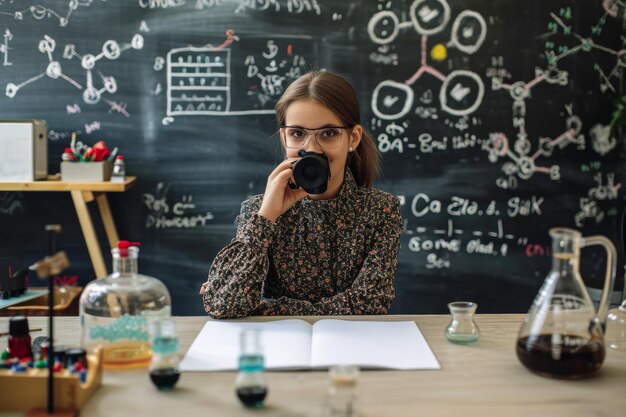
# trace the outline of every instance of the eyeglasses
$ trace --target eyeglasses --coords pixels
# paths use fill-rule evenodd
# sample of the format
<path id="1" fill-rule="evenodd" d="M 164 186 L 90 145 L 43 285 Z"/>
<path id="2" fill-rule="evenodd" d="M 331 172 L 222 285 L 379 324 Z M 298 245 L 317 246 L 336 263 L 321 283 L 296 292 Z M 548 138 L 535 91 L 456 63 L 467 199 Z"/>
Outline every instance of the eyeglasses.
<path id="1" fill-rule="evenodd" d="M 309 137 L 309 132 L 314 132 L 314 136 L 320 148 L 328 150 L 333 149 L 339 146 L 341 142 L 342 129 L 352 129 L 352 127 L 344 126 L 326 126 L 321 128 L 311 129 L 295 126 L 291 126 L 281 125 L 280 127 L 283 131 L 283 139 L 286 147 L 292 149 L 300 149 L 304 147 Z"/>

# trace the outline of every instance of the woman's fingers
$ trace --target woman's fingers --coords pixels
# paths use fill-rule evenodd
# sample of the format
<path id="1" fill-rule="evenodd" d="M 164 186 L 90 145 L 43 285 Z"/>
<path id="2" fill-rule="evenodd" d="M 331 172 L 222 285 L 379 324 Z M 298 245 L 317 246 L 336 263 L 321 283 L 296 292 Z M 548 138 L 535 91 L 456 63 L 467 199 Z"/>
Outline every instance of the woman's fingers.
<path id="1" fill-rule="evenodd" d="M 289 158 L 279 164 L 272 172 L 269 177 L 264 195 L 262 204 L 259 210 L 258 214 L 269 219 L 273 222 L 297 201 L 308 195 L 301 190 L 299 190 L 289 187 L 290 181 L 293 182 L 292 172 L 292 167 L 299 158 Z"/>
<path id="2" fill-rule="evenodd" d="M 302 189 L 300 188 L 293 192 L 293 194 L 295 198 L 294 202 L 302 199 L 308 196 L 308 193 Z"/>
<path id="3" fill-rule="evenodd" d="M 277 175 L 275 179 L 277 186 L 288 187 L 284 192 L 283 196 L 284 200 L 287 204 L 283 204 L 283 209 L 285 210 L 289 208 L 292 204 L 308 195 L 308 193 L 295 185 L 292 174 L 292 170 L 285 170 Z M 295 188 L 289 185 L 292 184 Z"/>
<path id="4" fill-rule="evenodd" d="M 202 295 L 205 293 L 208 286 L 208 282 L 204 282 L 206 283 L 203 283 L 199 291 L 199 294 Z"/>
<path id="5" fill-rule="evenodd" d="M 277 183 L 283 186 L 287 186 L 289 182 L 290 179 L 292 179 L 292 175 L 293 171 L 292 171 L 291 167 L 288 168 L 278 173 L 274 179 Z"/>
<path id="6" fill-rule="evenodd" d="M 276 176 L 282 172 L 287 169 L 290 169 L 297 159 L 298 158 L 290 158 L 283 161 L 273 170 L 268 179 L 268 181 L 269 181 L 273 180 Z"/>

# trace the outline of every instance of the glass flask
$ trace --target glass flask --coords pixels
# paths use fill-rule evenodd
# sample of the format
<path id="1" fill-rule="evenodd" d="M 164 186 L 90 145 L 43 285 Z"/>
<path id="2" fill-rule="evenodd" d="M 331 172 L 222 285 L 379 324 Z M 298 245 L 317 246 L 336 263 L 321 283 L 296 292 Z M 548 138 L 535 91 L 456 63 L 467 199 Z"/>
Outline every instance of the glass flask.
<path id="1" fill-rule="evenodd" d="M 448 307 L 452 316 L 452 320 L 447 327 L 445 333 L 447 340 L 453 343 L 466 345 L 474 343 L 478 341 L 480 337 L 480 330 L 478 326 L 475 322 L 473 316 L 477 308 L 477 304 L 472 302 L 459 301 L 449 303 Z"/>
<path id="2" fill-rule="evenodd" d="M 549 231 L 552 238 L 552 267 L 533 303 L 520 329 L 516 346 L 517 357 L 523 365 L 533 372 L 544 376 L 573 379 L 589 376 L 601 367 L 605 357 L 605 348 L 603 335 L 609 300 L 615 280 L 616 264 L 616 251 L 612 243 L 603 236 L 582 237 L 578 231 L 564 228 L 554 228 Z M 607 253 L 607 265 L 604 288 L 597 313 L 579 272 L 580 248 L 598 244 L 604 247 Z"/>
<path id="3" fill-rule="evenodd" d="M 329 385 L 325 410 L 323 414 L 326 417 L 357 417 L 357 412 L 356 406 L 357 400 L 357 388 L 360 371 L 358 366 L 348 365 L 339 365 L 329 368 Z"/>
<path id="4" fill-rule="evenodd" d="M 260 340 L 260 334 L 259 330 L 247 329 L 241 332 L 240 338 L 239 370 L 235 383 L 237 396 L 244 406 L 252 408 L 262 408 L 268 391 L 264 373 L 264 357 L 262 351 Z"/>
<path id="5" fill-rule="evenodd" d="M 149 368 L 150 379 L 159 390 L 169 390 L 173 388 L 177 382 L 180 376 L 179 365 L 180 361 L 179 354 L 179 342 L 176 333 L 175 323 L 173 319 L 165 319 L 153 322 L 151 334 L 153 334 L 152 345 L 152 359 Z"/>
<path id="6" fill-rule="evenodd" d="M 624 267 L 624 277 L 623 300 L 621 304 L 617 308 L 613 309 L 608 312 L 606 331 L 605 340 L 608 347 L 617 351 L 626 352 L 626 264 Z M 624 217 L 622 220 L 622 225 L 624 225 L 626 221 L 626 209 L 624 212 Z M 624 252 L 624 258 L 626 258 L 626 249 Z"/>
<path id="7" fill-rule="evenodd" d="M 152 353 L 149 337 L 149 323 L 155 320 L 171 317 L 171 301 L 169 293 L 164 284 L 156 278 L 139 274 L 137 266 L 139 248 L 129 241 L 120 241 L 117 248 L 112 249 L 113 261 L 113 273 L 104 278 L 95 280 L 86 286 L 80 298 L 81 345 L 90 352 L 100 346 L 103 350 L 103 368 L 108 369 L 121 369 L 144 368 L 149 365 Z"/>
<path id="8" fill-rule="evenodd" d="M 606 333 L 605 338 L 607 346 L 619 352 L 626 352 L 626 266 L 625 264 L 623 272 L 624 276 L 623 299 L 620 305 L 616 308 L 609 311 L 607 319 Z M 622 231 L 626 230 L 626 209 L 622 212 L 621 227 Z M 622 244 L 622 255 L 626 263 L 626 247 Z M 624 240 L 624 236 L 622 236 L 622 240 Z"/>
<path id="9" fill-rule="evenodd" d="M 620 306 L 609 311 L 607 320 L 605 340 L 608 347 L 622 352 L 626 352 L 626 299 L 625 297 Z"/>

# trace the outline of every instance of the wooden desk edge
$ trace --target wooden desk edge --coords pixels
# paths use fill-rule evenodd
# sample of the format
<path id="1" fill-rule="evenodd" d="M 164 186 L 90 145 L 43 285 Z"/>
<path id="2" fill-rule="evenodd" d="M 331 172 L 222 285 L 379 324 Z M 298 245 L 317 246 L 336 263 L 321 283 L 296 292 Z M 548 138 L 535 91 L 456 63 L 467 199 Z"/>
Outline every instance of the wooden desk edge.
<path id="1" fill-rule="evenodd" d="M 74 190 L 100 192 L 123 192 L 133 187 L 136 182 L 136 177 L 132 176 L 126 177 L 125 183 L 114 183 L 109 181 L 93 182 L 67 182 L 56 179 L 51 175 L 47 180 L 24 182 L 0 182 L 0 191 L 72 191 Z"/>
<path id="2" fill-rule="evenodd" d="M 417 323 L 421 321 L 435 319 L 450 320 L 451 314 L 398 314 L 376 315 L 346 315 L 328 316 L 324 315 L 318 316 L 251 316 L 229 319 L 213 319 L 208 316 L 173 316 L 175 319 L 183 321 L 190 319 L 206 318 L 206 321 L 239 322 L 239 321 L 252 322 L 260 322 L 293 319 L 297 319 L 306 321 L 310 323 L 325 319 L 363 321 L 413 321 Z M 500 322 L 513 321 L 520 324 L 527 315 L 522 313 L 485 313 L 481 314 L 476 314 L 475 317 L 485 321 L 494 322 Z"/>

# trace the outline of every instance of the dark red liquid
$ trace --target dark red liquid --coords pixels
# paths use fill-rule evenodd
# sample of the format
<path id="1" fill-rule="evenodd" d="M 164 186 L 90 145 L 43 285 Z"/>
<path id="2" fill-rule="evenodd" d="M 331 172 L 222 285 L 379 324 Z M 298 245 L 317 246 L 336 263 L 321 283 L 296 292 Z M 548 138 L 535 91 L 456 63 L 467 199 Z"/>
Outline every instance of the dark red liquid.
<path id="1" fill-rule="evenodd" d="M 541 335 L 536 337 L 526 337 L 518 339 L 516 347 L 517 355 L 522 364 L 532 371 L 543 375 L 561 378 L 580 378 L 591 375 L 601 367 L 605 357 L 605 349 L 602 343 L 592 339 L 584 339 L 577 336 L 561 335 L 562 343 L 554 346 L 552 342 L 553 335 Z"/>
<path id="2" fill-rule="evenodd" d="M 240 401 L 247 407 L 261 407 L 265 398 L 267 394 L 267 388 L 260 386 L 252 386 L 250 387 L 243 387 L 236 390 L 237 395 Z"/>
<path id="3" fill-rule="evenodd" d="M 180 376 L 179 370 L 172 368 L 166 368 L 164 369 L 157 369 L 150 372 L 150 378 L 157 388 L 163 390 L 172 389 L 177 382 Z"/>

